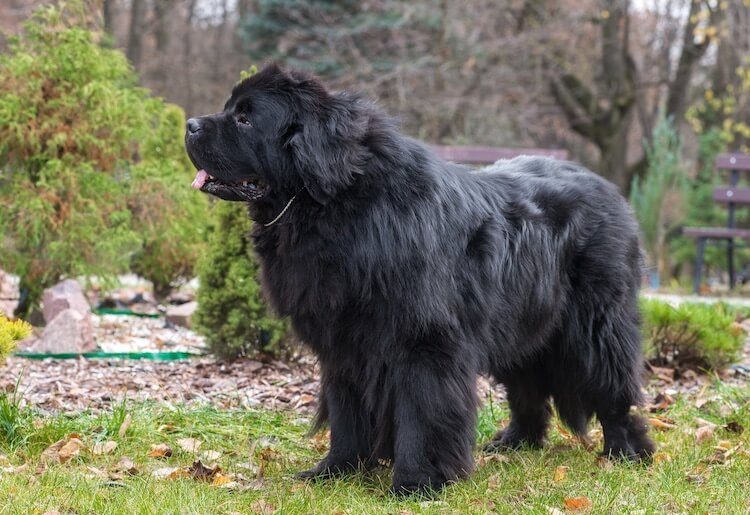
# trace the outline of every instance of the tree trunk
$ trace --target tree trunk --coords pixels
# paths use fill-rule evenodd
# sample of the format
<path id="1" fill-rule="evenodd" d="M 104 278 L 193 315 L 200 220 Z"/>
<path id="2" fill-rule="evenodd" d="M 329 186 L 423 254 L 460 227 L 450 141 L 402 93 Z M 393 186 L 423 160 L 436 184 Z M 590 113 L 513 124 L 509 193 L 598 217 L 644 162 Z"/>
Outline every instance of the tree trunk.
<path id="1" fill-rule="evenodd" d="M 104 29 L 107 34 L 113 35 L 115 10 L 114 6 L 115 0 L 103 0 L 103 15 Z"/>
<path id="2" fill-rule="evenodd" d="M 146 4 L 144 0 L 132 0 L 128 40 L 126 51 L 126 55 L 135 68 L 139 70 L 141 65 L 142 57 L 142 49 L 145 24 L 145 12 Z"/>

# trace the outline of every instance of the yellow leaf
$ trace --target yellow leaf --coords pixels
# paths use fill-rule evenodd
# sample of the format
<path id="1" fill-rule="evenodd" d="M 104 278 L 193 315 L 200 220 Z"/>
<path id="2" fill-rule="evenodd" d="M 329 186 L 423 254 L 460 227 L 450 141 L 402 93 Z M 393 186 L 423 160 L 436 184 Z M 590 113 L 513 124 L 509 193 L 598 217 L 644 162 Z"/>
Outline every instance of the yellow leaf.
<path id="1" fill-rule="evenodd" d="M 559 482 L 563 481 L 566 477 L 568 470 L 569 472 L 569 467 L 567 466 L 557 466 L 554 472 L 553 479 L 554 482 Z"/>
<path id="2" fill-rule="evenodd" d="M 649 424 L 656 429 L 661 430 L 670 430 L 675 428 L 677 426 L 670 421 L 655 417 L 651 417 L 653 418 L 649 418 Z"/>
<path id="3" fill-rule="evenodd" d="M 122 439 L 125 435 L 132 422 L 132 418 L 130 413 L 127 413 L 118 431 L 118 436 Z"/>
<path id="4" fill-rule="evenodd" d="M 665 452 L 658 452 L 653 455 L 653 464 L 657 464 L 661 462 L 671 462 L 672 460 L 672 456 Z"/>
<path id="5" fill-rule="evenodd" d="M 216 474 L 211 483 L 214 486 L 221 486 L 230 483 L 234 481 L 232 477 L 221 473 L 217 473 L 219 474 Z"/>

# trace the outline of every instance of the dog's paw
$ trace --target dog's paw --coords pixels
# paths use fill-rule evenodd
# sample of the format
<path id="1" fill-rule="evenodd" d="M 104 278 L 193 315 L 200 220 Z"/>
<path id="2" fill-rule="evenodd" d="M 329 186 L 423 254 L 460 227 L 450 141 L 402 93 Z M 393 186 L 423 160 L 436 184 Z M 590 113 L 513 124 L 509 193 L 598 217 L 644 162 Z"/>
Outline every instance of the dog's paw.
<path id="1" fill-rule="evenodd" d="M 297 473 L 294 478 L 307 481 L 310 480 L 315 480 L 326 479 L 347 474 L 356 470 L 357 466 L 347 462 L 334 462 L 325 458 L 313 468 L 303 471 Z"/>
<path id="2" fill-rule="evenodd" d="M 543 447 L 546 439 L 542 436 L 534 436 L 522 435 L 506 429 L 498 432 L 491 440 L 482 447 L 483 452 L 488 453 L 494 453 L 511 451 L 520 449 L 526 447 L 534 449 L 538 449 Z"/>
<path id="3" fill-rule="evenodd" d="M 391 492 L 395 495 L 400 497 L 413 496 L 417 496 L 430 498 L 440 491 L 447 483 L 446 479 L 438 478 L 431 478 L 422 474 L 411 476 L 395 473 L 394 474 Z"/>

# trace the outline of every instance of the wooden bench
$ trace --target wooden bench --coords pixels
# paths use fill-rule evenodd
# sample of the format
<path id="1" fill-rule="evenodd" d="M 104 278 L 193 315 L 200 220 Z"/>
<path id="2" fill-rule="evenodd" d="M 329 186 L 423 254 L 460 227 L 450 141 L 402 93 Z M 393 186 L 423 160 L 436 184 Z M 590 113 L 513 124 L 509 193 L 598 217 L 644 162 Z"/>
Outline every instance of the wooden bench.
<path id="1" fill-rule="evenodd" d="M 459 163 L 482 165 L 491 164 L 501 159 L 511 159 L 522 155 L 545 156 L 564 160 L 568 159 L 568 151 L 559 149 L 521 148 L 501 148 L 478 146 L 431 146 L 438 156 L 447 161 L 451 161 Z"/>
<path id="2" fill-rule="evenodd" d="M 735 240 L 741 240 L 750 241 L 750 229 L 736 228 L 736 211 L 737 207 L 750 205 L 750 187 L 739 187 L 740 172 L 750 172 L 750 155 L 736 153 L 719 155 L 716 160 L 715 165 L 718 170 L 729 170 L 729 179 L 730 185 L 714 188 L 713 199 L 716 203 L 727 204 L 728 214 L 727 227 L 687 227 L 683 229 L 683 234 L 697 239 L 697 247 L 694 277 L 694 292 L 699 295 L 702 276 L 705 248 L 708 241 L 725 242 L 727 251 L 727 263 L 729 275 L 729 289 L 733 288 L 735 281 L 734 256 Z"/>

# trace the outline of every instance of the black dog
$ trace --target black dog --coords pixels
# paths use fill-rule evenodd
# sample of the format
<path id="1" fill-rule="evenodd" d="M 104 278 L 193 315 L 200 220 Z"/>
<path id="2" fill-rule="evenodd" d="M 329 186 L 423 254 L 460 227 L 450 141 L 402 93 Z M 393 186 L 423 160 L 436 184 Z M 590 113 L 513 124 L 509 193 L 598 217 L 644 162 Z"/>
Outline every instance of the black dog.
<path id="1" fill-rule="evenodd" d="M 637 300 L 641 264 L 636 224 L 624 199 L 611 184 L 579 166 L 549 159 L 523 157 L 478 172 L 439 160 L 425 145 L 401 135 L 391 120 L 371 103 L 349 94 L 327 92 L 316 79 L 271 65 L 236 86 L 222 113 L 188 120 L 187 151 L 199 171 L 192 186 L 227 200 L 248 201 L 265 291 L 280 314 L 291 318 L 297 334 L 316 352 L 323 370 L 319 422 L 331 424 L 330 454 L 301 477 L 316 477 L 374 466 L 379 459 L 393 459 L 393 490 L 404 493 L 438 488 L 471 472 L 478 402 L 475 387 L 478 374 L 488 374 L 506 385 L 511 411 L 511 423 L 486 446 L 492 450 L 543 445 L 550 415 L 550 397 L 563 421 L 577 434 L 583 434 L 594 413 L 604 426 L 604 454 L 639 460 L 654 452 L 643 422 L 629 411 L 640 399 L 641 354 Z"/>

